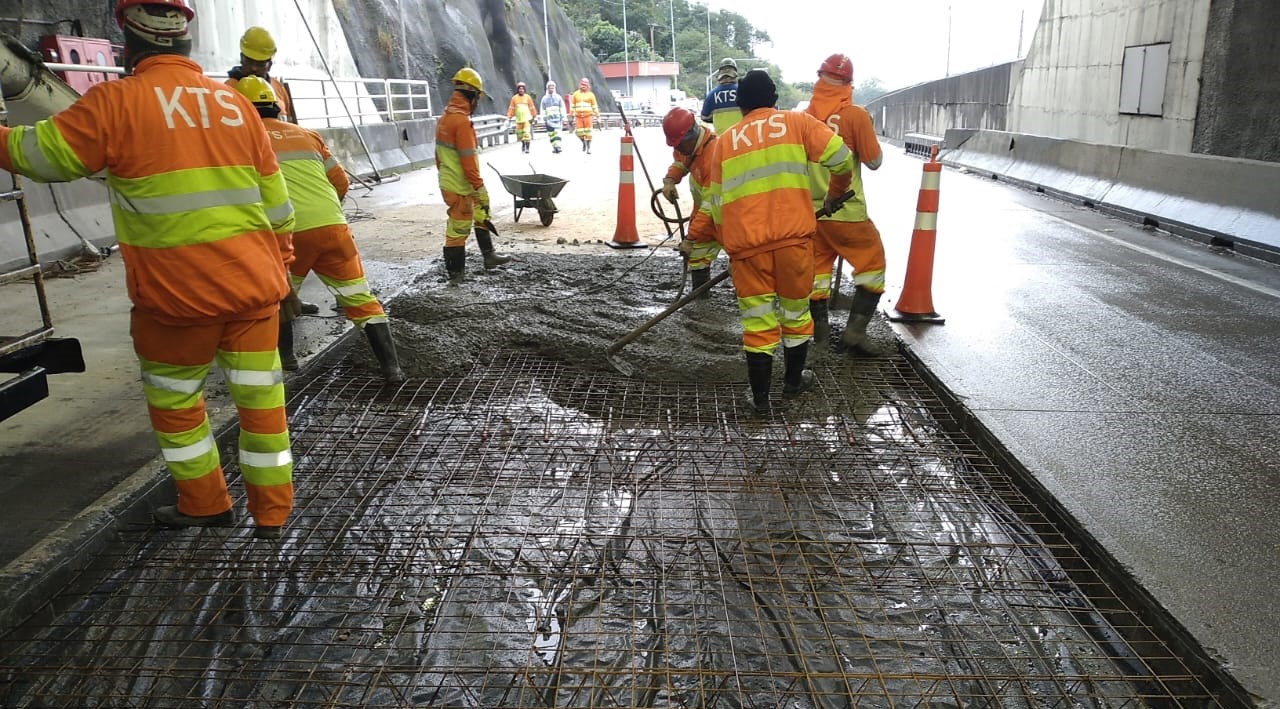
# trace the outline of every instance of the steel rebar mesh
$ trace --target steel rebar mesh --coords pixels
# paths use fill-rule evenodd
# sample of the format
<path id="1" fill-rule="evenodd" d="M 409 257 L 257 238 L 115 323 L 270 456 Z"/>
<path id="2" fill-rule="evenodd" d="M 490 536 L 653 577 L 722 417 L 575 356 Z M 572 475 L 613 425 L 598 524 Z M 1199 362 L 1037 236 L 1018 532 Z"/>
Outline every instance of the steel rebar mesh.
<path id="1" fill-rule="evenodd" d="M 531 355 L 504 352 L 463 378 L 412 381 L 397 391 L 340 367 L 317 375 L 290 399 L 298 505 L 283 543 L 254 541 L 248 527 L 173 532 L 137 527 L 29 623 L 0 640 L 5 706 L 862 707 L 1064 707 L 1215 706 L 1214 694 L 1098 576 L 1087 559 L 949 419 L 944 406 L 900 357 L 828 370 L 817 389 L 764 423 L 745 418 L 739 386 L 659 383 L 578 371 Z"/>

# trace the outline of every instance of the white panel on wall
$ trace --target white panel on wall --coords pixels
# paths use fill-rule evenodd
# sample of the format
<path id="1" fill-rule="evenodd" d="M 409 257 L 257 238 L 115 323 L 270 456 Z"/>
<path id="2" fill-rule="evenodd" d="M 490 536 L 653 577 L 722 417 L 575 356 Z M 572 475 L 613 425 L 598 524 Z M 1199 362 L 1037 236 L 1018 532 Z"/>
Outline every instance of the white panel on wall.
<path id="1" fill-rule="evenodd" d="M 1125 47 L 1122 69 L 1119 109 L 1120 113 L 1138 113 L 1141 99 L 1142 74 L 1144 62 L 1145 46 Z"/>
<path id="2" fill-rule="evenodd" d="M 1165 89 L 1170 57 L 1170 43 L 1150 45 L 1146 48 L 1143 65 L 1141 94 L 1138 112 L 1145 115 L 1158 116 L 1163 116 Z"/>

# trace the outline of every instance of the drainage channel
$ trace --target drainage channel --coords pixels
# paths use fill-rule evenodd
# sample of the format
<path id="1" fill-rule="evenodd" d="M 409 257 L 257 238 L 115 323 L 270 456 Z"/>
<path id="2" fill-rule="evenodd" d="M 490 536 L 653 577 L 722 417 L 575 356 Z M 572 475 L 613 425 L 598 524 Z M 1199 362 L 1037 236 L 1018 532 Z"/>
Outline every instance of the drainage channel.
<path id="1" fill-rule="evenodd" d="M 644 381 L 577 369 L 528 353 L 505 350 L 464 376 L 414 380 L 396 390 L 338 363 L 305 380 L 290 399 L 299 506 L 282 542 L 255 541 L 248 527 L 170 532 L 135 526 L 29 622 L 0 639 L 0 702 L 7 706 L 877 707 L 1208 707 L 1223 700 L 1134 612 L 1069 540 L 959 428 L 945 407 L 902 357 L 833 364 L 815 392 L 787 404 L 768 423 L 749 419 L 740 403 L 742 386 Z"/>

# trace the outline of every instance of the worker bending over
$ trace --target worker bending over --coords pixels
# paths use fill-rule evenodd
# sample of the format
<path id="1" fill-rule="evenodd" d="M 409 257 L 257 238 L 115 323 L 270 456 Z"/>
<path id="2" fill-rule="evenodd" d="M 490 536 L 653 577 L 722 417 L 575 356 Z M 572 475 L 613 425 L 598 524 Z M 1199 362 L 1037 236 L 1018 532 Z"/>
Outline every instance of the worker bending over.
<path id="1" fill-rule="evenodd" d="M 709 185 L 713 148 L 717 133 L 708 126 L 699 123 L 691 110 L 675 106 L 664 118 L 662 124 L 667 144 L 674 149 L 672 162 L 663 181 L 662 193 L 674 205 L 678 200 L 677 186 L 686 174 L 690 177 L 690 192 L 693 202 L 689 233 L 703 236 L 710 235 L 710 239 L 688 239 L 688 244 L 681 244 L 681 249 L 687 254 L 692 288 L 696 289 L 710 279 L 710 268 L 721 248 L 705 195 Z M 703 298 L 709 297 L 709 292 L 703 294 Z"/>

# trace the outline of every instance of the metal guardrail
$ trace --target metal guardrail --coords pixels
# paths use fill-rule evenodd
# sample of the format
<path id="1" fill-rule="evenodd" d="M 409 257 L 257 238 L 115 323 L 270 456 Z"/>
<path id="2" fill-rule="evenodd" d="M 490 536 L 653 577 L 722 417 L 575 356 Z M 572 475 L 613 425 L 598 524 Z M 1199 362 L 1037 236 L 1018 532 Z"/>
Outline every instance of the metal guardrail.
<path id="1" fill-rule="evenodd" d="M 944 142 L 944 138 L 925 134 L 915 133 L 906 133 L 903 139 L 905 152 L 909 154 L 925 157 L 930 157 L 934 145 L 942 146 Z"/>
<path id="2" fill-rule="evenodd" d="M 497 114 L 473 116 L 471 120 L 480 147 L 490 147 L 500 143 L 506 143 L 510 141 L 512 134 L 510 128 L 511 124 L 505 115 Z"/>
<path id="3" fill-rule="evenodd" d="M 360 125 L 432 117 L 433 112 L 428 81 L 384 78 L 356 79 L 322 79 L 277 77 L 287 85 L 300 124 L 310 127 L 356 124 Z M 123 75 L 124 68 L 60 63 L 45 63 L 47 68 L 55 72 L 69 71 Z M 206 72 L 206 76 L 215 79 L 227 79 L 227 72 Z"/>

